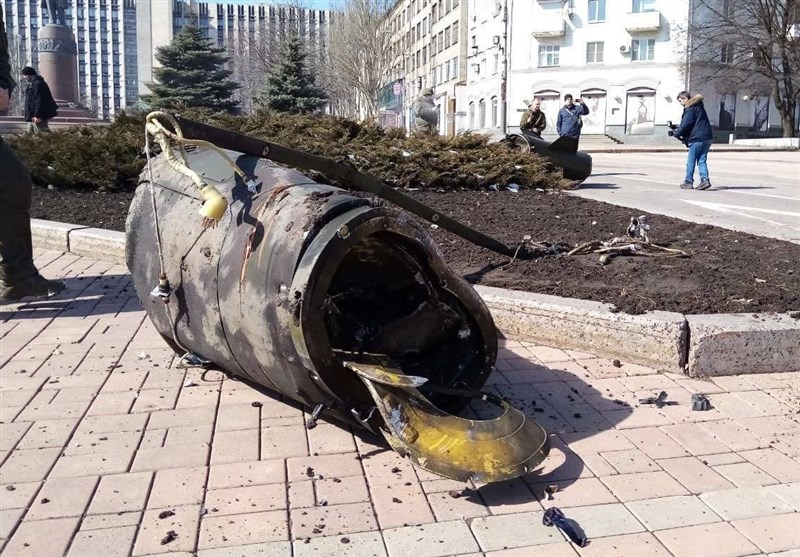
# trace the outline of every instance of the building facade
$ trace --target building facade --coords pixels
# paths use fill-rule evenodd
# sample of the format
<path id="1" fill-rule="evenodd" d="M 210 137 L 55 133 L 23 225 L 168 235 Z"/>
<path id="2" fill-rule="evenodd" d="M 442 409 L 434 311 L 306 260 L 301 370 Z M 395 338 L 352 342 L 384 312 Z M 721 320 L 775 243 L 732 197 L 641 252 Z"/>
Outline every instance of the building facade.
<path id="1" fill-rule="evenodd" d="M 392 35 L 390 52 L 391 64 L 390 79 L 391 95 L 387 89 L 381 108 L 381 121 L 390 121 L 411 131 L 414 125 L 413 103 L 425 88 L 433 88 L 435 101 L 440 113 L 439 122 L 439 133 L 451 135 L 455 133 L 457 116 L 461 109 L 457 102 L 458 90 L 466 81 L 466 37 L 467 0 L 398 0 L 388 15 L 386 21 L 387 29 Z"/>
<path id="2" fill-rule="evenodd" d="M 730 90 L 705 80 L 697 69 L 688 30 L 695 11 L 694 0 L 499 0 L 465 0 L 468 4 L 470 50 L 465 84 L 458 103 L 468 109 L 456 119 L 456 130 L 474 130 L 498 136 L 518 130 L 519 119 L 531 100 L 539 99 L 549 121 L 545 134 L 555 138 L 557 114 L 567 93 L 584 99 L 591 113 L 584 117 L 583 134 L 605 134 L 627 143 L 657 143 L 675 141 L 667 136 L 667 122 L 680 120 L 682 109 L 676 99 L 677 93 L 684 89 L 704 94 L 707 111 L 721 138 L 731 132 L 742 129 L 766 133 L 780 125 L 779 115 L 769 96 Z M 504 48 L 507 44 L 507 73 L 503 74 Z"/>
<path id="3" fill-rule="evenodd" d="M 467 5 L 467 36 L 468 48 L 467 53 L 466 84 L 459 89 L 458 105 L 464 109 L 459 115 L 456 125 L 457 131 L 466 130 L 478 130 L 491 135 L 500 135 L 508 116 L 505 95 L 507 88 L 508 62 L 506 54 L 508 50 L 508 3 L 503 0 L 464 0 Z"/>
<path id="4" fill-rule="evenodd" d="M 102 118 L 108 118 L 120 110 L 137 102 L 139 93 L 134 69 L 137 65 L 137 51 L 135 39 L 137 33 L 134 0 L 70 0 L 65 11 L 67 25 L 73 30 L 77 45 L 79 88 L 82 103 Z M 42 7 L 42 0 L 4 0 L 3 4 L 13 67 L 17 70 L 27 65 L 38 67 L 38 30 L 49 21 L 46 9 Z"/>
<path id="5" fill-rule="evenodd" d="M 138 81 L 141 92 L 147 92 L 146 83 L 154 80 L 153 70 L 158 64 L 155 55 L 158 47 L 169 44 L 186 24 L 195 23 L 214 46 L 228 50 L 233 79 L 241 85 L 238 96 L 244 110 L 249 110 L 261 87 L 266 70 L 278 55 L 280 43 L 287 31 L 297 32 L 304 41 L 311 65 L 324 64 L 332 21 L 333 12 L 326 10 L 314 10 L 285 5 L 274 5 L 243 0 L 223 2 L 202 2 L 195 0 L 137 0 L 138 63 Z"/>

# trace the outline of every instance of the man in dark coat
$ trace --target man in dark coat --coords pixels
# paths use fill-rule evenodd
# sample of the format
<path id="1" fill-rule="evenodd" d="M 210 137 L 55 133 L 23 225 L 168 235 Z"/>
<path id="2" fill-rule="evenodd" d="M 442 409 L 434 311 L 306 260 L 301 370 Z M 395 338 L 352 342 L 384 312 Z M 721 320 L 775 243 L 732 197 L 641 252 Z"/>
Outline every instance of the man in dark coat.
<path id="1" fill-rule="evenodd" d="M 677 100 L 684 108 L 681 122 L 675 130 L 670 130 L 668 134 L 684 142 L 689 147 L 685 179 L 679 188 L 704 190 L 711 187 L 707 165 L 707 157 L 713 138 L 712 128 L 703 104 L 703 96 L 699 94 L 692 96 L 686 90 L 678 93 Z M 696 188 L 693 184 L 695 165 L 699 173 L 700 181 Z"/>
<path id="2" fill-rule="evenodd" d="M 567 136 L 579 140 L 583 123 L 582 116 L 589 114 L 589 108 L 579 99 L 574 103 L 572 94 L 566 94 L 564 98 L 565 104 L 559 111 L 557 119 L 557 131 L 560 137 Z"/>
<path id="3" fill-rule="evenodd" d="M 63 282 L 44 279 L 39 273 L 33 261 L 30 221 L 31 190 L 32 186 L 29 172 L 0 136 L 0 207 L 0 302 L 13 301 L 29 296 L 49 296 L 57 294 L 64 290 L 65 286 Z M 2 9 L 0 11 L 0 110 L 6 108 L 12 91 L 16 84 L 11 75 L 8 45 Z"/>
<path id="4" fill-rule="evenodd" d="M 49 87 L 45 81 L 32 67 L 26 66 L 21 71 L 22 79 L 28 84 L 25 93 L 25 102 L 24 113 L 25 121 L 28 122 L 28 131 L 32 133 L 49 130 L 48 121 L 57 115 L 57 105 L 53 97 Z"/>

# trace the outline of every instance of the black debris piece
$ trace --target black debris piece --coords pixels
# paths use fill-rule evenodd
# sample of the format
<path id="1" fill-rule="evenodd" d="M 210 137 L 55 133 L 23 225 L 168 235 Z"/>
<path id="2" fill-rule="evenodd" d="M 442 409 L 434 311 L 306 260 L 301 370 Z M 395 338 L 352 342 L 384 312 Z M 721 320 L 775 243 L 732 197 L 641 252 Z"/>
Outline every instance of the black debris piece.
<path id="1" fill-rule="evenodd" d="M 175 512 L 171 510 L 165 510 L 167 511 L 163 511 L 158 515 L 159 519 L 164 519 L 175 515 Z"/>
<path id="2" fill-rule="evenodd" d="M 177 539 L 178 535 L 175 531 L 170 530 L 166 535 L 165 537 L 161 539 L 160 543 L 162 544 L 160 545 L 166 545 Z"/>
<path id="3" fill-rule="evenodd" d="M 674 405 L 679 404 L 675 401 L 667 401 L 668 394 L 664 391 L 661 391 L 658 396 L 644 398 L 639 400 L 639 403 L 645 405 L 654 405 L 658 408 L 662 408 L 667 405 Z"/>
<path id="4" fill-rule="evenodd" d="M 586 537 L 575 522 L 566 518 L 562 511 L 558 507 L 553 507 L 546 510 L 543 516 L 542 521 L 543 525 L 548 526 L 554 526 L 564 533 L 571 541 L 580 547 L 586 547 L 589 543 Z"/>
<path id="5" fill-rule="evenodd" d="M 692 400 L 692 411 L 706 411 L 712 408 L 711 404 L 709 400 L 706 396 L 702 394 L 697 393 L 692 395 L 691 402 Z"/>

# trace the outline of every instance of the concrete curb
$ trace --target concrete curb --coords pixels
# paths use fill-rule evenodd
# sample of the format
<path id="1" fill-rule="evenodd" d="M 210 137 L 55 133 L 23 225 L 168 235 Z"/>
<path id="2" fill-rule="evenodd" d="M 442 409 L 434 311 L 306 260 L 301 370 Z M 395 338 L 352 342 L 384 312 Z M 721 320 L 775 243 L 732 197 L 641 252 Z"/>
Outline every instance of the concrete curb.
<path id="1" fill-rule="evenodd" d="M 686 320 L 682 314 L 658 311 L 640 315 L 633 315 L 613 312 L 611 304 L 481 286 L 475 286 L 490 309 L 499 330 L 508 338 L 525 340 L 562 348 L 586 351 L 639 364 L 664 371 L 683 373 L 686 361 L 688 330 Z"/>
<path id="2" fill-rule="evenodd" d="M 636 315 L 613 312 L 610 304 L 481 286 L 475 286 L 490 310 L 499 330 L 506 338 L 541 343 L 560 348 L 591 352 L 604 357 L 615 358 L 669 372 L 686 373 L 692 376 L 711 376 L 800 371 L 800 320 L 788 314 L 731 314 L 687 315 L 659 311 Z M 125 265 L 125 233 L 35 219 L 31 221 L 34 247 L 62 251 Z"/>

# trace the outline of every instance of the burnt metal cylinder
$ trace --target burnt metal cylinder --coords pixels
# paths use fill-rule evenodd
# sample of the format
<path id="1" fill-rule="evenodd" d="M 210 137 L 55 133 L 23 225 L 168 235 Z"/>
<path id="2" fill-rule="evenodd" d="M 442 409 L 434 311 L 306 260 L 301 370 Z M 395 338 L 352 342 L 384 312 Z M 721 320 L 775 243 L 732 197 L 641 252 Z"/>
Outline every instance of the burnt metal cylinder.
<path id="1" fill-rule="evenodd" d="M 375 404 L 362 379 L 342 364 L 352 354 L 378 354 L 387 356 L 407 374 L 425 377 L 433 386 L 471 390 L 480 389 L 493 367 L 497 353 L 496 329 L 485 304 L 471 287 L 445 265 L 434 242 L 414 217 L 338 188 L 316 183 L 302 174 L 260 158 L 232 153 L 239 167 L 259 184 L 256 194 L 212 151 L 197 149 L 187 153 L 189 166 L 232 203 L 216 228 L 201 229 L 198 213 L 202 200 L 191 180 L 175 172 L 161 156 L 152 161 L 153 199 L 147 168 L 131 205 L 127 223 L 127 264 L 136 290 L 157 330 L 174 346 L 193 351 L 234 374 L 311 407 L 321 405 L 344 421 L 374 429 L 381 416 L 368 412 Z M 452 413 L 469 402 L 463 397 L 440 394 L 428 398 Z M 162 267 L 173 289 L 167 302 L 151 293 L 162 271 Z"/>

